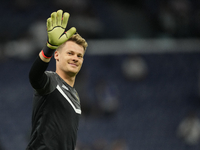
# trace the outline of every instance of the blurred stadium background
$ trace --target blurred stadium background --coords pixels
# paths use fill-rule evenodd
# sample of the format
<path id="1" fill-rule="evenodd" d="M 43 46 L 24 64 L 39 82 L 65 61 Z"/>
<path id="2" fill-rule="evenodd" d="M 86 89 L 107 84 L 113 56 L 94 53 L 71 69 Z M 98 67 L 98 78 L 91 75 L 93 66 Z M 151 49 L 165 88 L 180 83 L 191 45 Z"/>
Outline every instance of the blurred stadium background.
<path id="1" fill-rule="evenodd" d="M 68 28 L 75 26 L 80 34 L 88 41 L 89 45 L 82 70 L 77 77 L 76 88 L 82 99 L 82 105 L 83 113 L 78 134 L 78 141 L 77 150 L 195 150 L 199 150 L 200 146 L 200 131 L 199 127 L 200 107 L 200 7 L 200 1 L 194 0 L 144 0 L 132 1 L 128 0 L 124 1 L 120 0 L 9 0 L 0 2 L 0 67 L 1 71 L 0 76 L 0 140 L 1 150 L 20 150 L 25 149 L 30 135 L 31 123 L 32 96 L 33 92 L 28 80 L 28 73 L 33 61 L 46 42 L 46 30 L 45 23 L 51 12 L 59 9 L 63 9 L 71 14 L 69 21 Z M 189 124 L 182 130 L 179 129 L 181 123 L 191 112 L 196 118 L 189 118 Z M 49 70 L 55 70 L 54 59 L 49 65 Z"/>

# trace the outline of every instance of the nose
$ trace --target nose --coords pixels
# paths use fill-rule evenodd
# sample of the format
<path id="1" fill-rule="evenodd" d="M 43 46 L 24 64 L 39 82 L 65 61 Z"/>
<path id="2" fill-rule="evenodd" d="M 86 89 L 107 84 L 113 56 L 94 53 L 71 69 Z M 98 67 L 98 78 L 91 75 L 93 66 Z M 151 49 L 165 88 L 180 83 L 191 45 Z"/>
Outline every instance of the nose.
<path id="1" fill-rule="evenodd" d="M 78 61 L 78 56 L 74 55 L 72 59 L 75 63 L 76 62 Z"/>

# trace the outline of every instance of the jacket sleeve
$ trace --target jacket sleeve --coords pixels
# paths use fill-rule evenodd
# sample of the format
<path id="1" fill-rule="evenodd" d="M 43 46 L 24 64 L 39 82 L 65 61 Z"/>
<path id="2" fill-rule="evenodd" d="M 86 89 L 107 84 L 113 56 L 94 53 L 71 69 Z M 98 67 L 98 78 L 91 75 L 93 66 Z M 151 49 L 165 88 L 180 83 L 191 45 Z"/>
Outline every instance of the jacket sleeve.
<path id="1" fill-rule="evenodd" d="M 48 78 L 46 74 L 45 73 L 46 70 L 49 64 L 50 63 L 47 63 L 41 60 L 39 56 L 38 56 L 34 62 L 30 70 L 29 75 L 29 80 L 31 84 L 34 89 L 42 89 L 45 85 L 47 81 L 47 77 Z"/>

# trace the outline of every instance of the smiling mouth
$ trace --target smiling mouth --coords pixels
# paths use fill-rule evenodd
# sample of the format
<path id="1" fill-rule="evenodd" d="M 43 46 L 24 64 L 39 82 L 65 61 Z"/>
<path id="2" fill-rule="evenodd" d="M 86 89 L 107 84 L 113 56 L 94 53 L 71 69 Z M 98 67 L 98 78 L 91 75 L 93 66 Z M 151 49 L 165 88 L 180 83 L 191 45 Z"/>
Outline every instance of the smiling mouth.
<path id="1" fill-rule="evenodd" d="M 72 66 L 77 67 L 79 65 L 72 63 L 68 63 Z"/>

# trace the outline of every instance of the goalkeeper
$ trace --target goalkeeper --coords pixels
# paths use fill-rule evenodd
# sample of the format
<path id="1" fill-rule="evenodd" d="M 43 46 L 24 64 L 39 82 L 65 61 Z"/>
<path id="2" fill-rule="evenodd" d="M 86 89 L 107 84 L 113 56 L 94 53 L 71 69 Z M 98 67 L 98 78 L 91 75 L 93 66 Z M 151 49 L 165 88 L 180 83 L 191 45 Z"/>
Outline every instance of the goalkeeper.
<path id="1" fill-rule="evenodd" d="M 34 96 L 32 118 L 32 126 L 31 137 L 28 145 L 26 150 L 74 150 L 76 143 L 79 120 L 81 113 L 80 100 L 78 94 L 74 88 L 75 79 L 77 74 L 80 70 L 83 62 L 83 58 L 87 47 L 87 42 L 80 35 L 76 33 L 76 28 L 72 27 L 72 28 L 65 32 L 69 17 L 69 13 L 63 13 L 62 9 L 57 11 L 58 12 L 53 12 L 50 18 L 47 19 L 47 26 L 48 40 L 46 46 L 40 51 L 39 55 L 34 62 L 30 70 L 29 75 L 29 79 L 32 86 L 34 90 Z M 46 70 L 53 54 L 56 62 L 56 68 L 55 72 Z"/>

